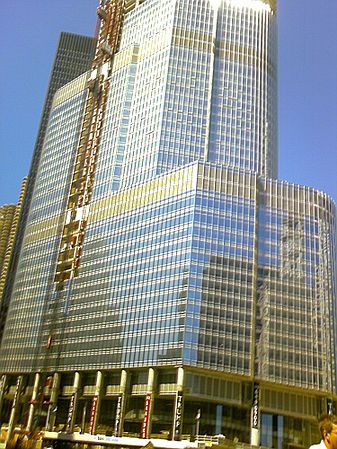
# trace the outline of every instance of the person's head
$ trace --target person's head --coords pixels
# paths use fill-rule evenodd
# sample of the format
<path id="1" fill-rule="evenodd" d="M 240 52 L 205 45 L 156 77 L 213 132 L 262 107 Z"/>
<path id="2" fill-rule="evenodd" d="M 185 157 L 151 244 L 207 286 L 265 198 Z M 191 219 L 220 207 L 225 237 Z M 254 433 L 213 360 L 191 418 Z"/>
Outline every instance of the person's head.
<path id="1" fill-rule="evenodd" d="M 319 423 L 319 428 L 323 440 L 328 449 L 337 449 L 337 416 L 335 415 L 324 415 L 320 418 Z"/>

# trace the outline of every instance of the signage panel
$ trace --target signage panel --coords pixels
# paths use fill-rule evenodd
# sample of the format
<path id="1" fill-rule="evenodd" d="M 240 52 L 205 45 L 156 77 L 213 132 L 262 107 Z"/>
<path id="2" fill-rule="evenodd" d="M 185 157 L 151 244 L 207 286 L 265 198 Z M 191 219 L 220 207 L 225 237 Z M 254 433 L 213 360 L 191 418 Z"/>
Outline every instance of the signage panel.
<path id="1" fill-rule="evenodd" d="M 75 399 L 75 394 L 74 392 L 71 396 L 69 405 L 67 421 L 66 426 L 66 431 L 69 432 L 71 431 L 72 427 L 72 423 L 74 411 Z"/>
<path id="2" fill-rule="evenodd" d="M 148 438 L 149 430 L 150 409 L 151 407 L 151 394 L 147 394 L 145 398 L 144 417 L 141 432 L 141 437 L 145 439 Z"/>
<path id="3" fill-rule="evenodd" d="M 181 434 L 182 420 L 183 400 L 183 393 L 182 391 L 178 391 L 176 397 L 175 415 L 174 426 L 174 439 L 179 439 L 179 438 Z"/>
<path id="4" fill-rule="evenodd" d="M 255 429 L 259 429 L 259 420 L 260 422 L 259 415 L 259 401 L 260 389 L 258 384 L 254 384 L 253 397 L 253 401 L 251 419 L 251 427 Z"/>
<path id="5" fill-rule="evenodd" d="M 97 395 L 93 397 L 91 409 L 90 422 L 89 433 L 92 435 L 94 432 L 95 421 L 97 412 L 98 397 Z"/>
<path id="6" fill-rule="evenodd" d="M 114 434 L 116 437 L 119 436 L 121 424 L 121 419 L 122 405 L 122 401 L 123 397 L 118 395 L 116 412 L 115 423 Z"/>

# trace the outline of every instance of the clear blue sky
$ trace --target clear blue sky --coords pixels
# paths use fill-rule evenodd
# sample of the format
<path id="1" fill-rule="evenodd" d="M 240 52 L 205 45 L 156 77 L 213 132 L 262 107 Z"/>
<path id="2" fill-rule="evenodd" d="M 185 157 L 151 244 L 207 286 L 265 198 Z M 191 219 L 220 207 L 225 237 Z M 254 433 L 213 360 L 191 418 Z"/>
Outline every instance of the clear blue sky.
<path id="1" fill-rule="evenodd" d="M 337 201 L 337 0 L 278 0 L 279 12 L 279 178 L 315 187 L 328 193 Z M 0 25 L 1 29 L 0 50 L 0 102 L 0 147 L 1 157 L 0 180 L 0 205 L 17 202 L 21 181 L 28 172 L 50 71 L 60 31 L 66 31 L 93 36 L 96 21 L 95 12 L 99 0 L 2 0 L 0 7 Z"/>

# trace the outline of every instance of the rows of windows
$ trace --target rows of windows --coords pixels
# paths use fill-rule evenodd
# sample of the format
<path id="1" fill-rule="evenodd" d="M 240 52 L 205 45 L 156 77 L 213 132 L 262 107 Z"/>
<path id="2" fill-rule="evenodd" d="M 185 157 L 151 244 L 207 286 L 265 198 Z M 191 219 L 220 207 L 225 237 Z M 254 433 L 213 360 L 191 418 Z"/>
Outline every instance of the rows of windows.
<path id="1" fill-rule="evenodd" d="M 86 366 L 95 353 L 102 366 L 138 366 L 142 364 L 165 363 L 183 357 L 184 363 L 248 375 L 252 374 L 252 340 L 256 337 L 256 375 L 269 380 L 281 380 L 277 376 L 285 359 L 292 367 L 287 381 L 307 387 L 324 388 L 330 383 L 326 359 L 318 354 L 328 341 L 327 311 L 331 300 L 322 280 L 330 279 L 326 269 L 331 249 L 328 244 L 333 224 L 310 216 L 298 219 L 297 213 L 289 213 L 295 202 L 289 200 L 287 211 L 270 208 L 271 199 L 257 206 L 253 200 L 256 177 L 200 163 L 199 174 L 203 187 L 174 197 L 158 197 L 158 202 L 142 202 L 138 209 L 131 196 L 140 194 L 137 189 L 130 190 L 130 197 L 125 193 L 120 198 L 135 206 L 128 208 L 119 207 L 120 213 L 91 222 L 87 230 L 79 277 L 67 285 L 64 291 L 55 292 L 53 284 L 53 257 L 57 251 L 58 239 L 51 240 L 36 240 L 35 261 L 26 247 L 17 279 L 17 295 L 21 295 L 21 317 L 35 327 L 25 339 L 15 327 L 14 315 L 19 309 L 19 302 L 14 301 L 5 342 L 15 342 L 21 355 L 21 363 L 27 363 L 33 353 L 40 357 L 41 345 L 52 331 L 55 341 L 47 355 L 49 363 L 73 364 L 75 351 L 80 352 L 79 365 Z M 318 267 L 315 259 L 302 258 L 303 267 L 311 260 L 317 266 L 313 280 L 322 279 L 316 293 L 299 276 L 295 280 L 282 272 L 282 263 L 293 256 L 292 251 L 305 251 L 325 253 Z M 275 245 L 275 239 L 280 239 L 280 264 L 276 267 L 265 263 L 261 255 Z M 311 242 L 323 241 L 317 245 L 290 245 L 291 238 L 302 242 L 302 234 Z M 267 194 L 273 197 L 280 186 L 274 182 L 268 186 Z M 304 362 L 308 373 L 305 381 L 296 374 Z M 36 316 L 35 308 L 45 304 Z M 311 208 L 316 194 L 312 193 Z M 304 352 L 307 359 L 297 356 Z M 23 354 L 28 346 L 30 354 Z M 255 251 L 255 241 L 260 241 Z"/>
<path id="2" fill-rule="evenodd" d="M 36 357 L 45 343 L 40 335 L 44 315 L 48 309 L 48 302 L 52 300 L 54 293 L 54 287 L 53 282 L 57 253 L 59 245 L 59 236 L 48 235 L 48 217 L 54 216 L 62 218 L 61 214 L 64 209 L 72 174 L 72 165 L 76 150 L 83 109 L 86 96 L 86 92 L 82 92 L 55 107 L 51 112 L 50 119 L 37 175 L 34 192 L 29 214 L 10 306 L 3 343 L 3 354 L 10 353 L 12 342 L 17 342 L 16 354 L 9 355 L 3 365 L 17 368 L 36 366 Z M 36 228 L 35 243 L 30 241 L 30 230 Z"/>

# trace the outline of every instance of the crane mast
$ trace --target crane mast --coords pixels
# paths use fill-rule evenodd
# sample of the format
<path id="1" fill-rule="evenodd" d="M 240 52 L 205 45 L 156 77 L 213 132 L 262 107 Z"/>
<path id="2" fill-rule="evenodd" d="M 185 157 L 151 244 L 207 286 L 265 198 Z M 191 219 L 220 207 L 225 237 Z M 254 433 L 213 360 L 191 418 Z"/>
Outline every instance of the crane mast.
<path id="1" fill-rule="evenodd" d="M 113 56 L 118 50 L 119 40 L 124 14 L 126 10 L 125 0 L 101 0 L 97 12 L 99 21 L 96 51 L 92 64 L 90 76 L 87 82 L 88 92 L 78 146 L 75 158 L 74 169 L 68 199 L 67 208 L 58 257 L 55 278 L 56 288 L 60 290 L 64 288 L 64 282 L 77 276 L 79 267 L 93 187 L 98 152 L 101 140 L 103 120 L 107 102 L 107 96 L 110 84 L 109 77 Z"/>

